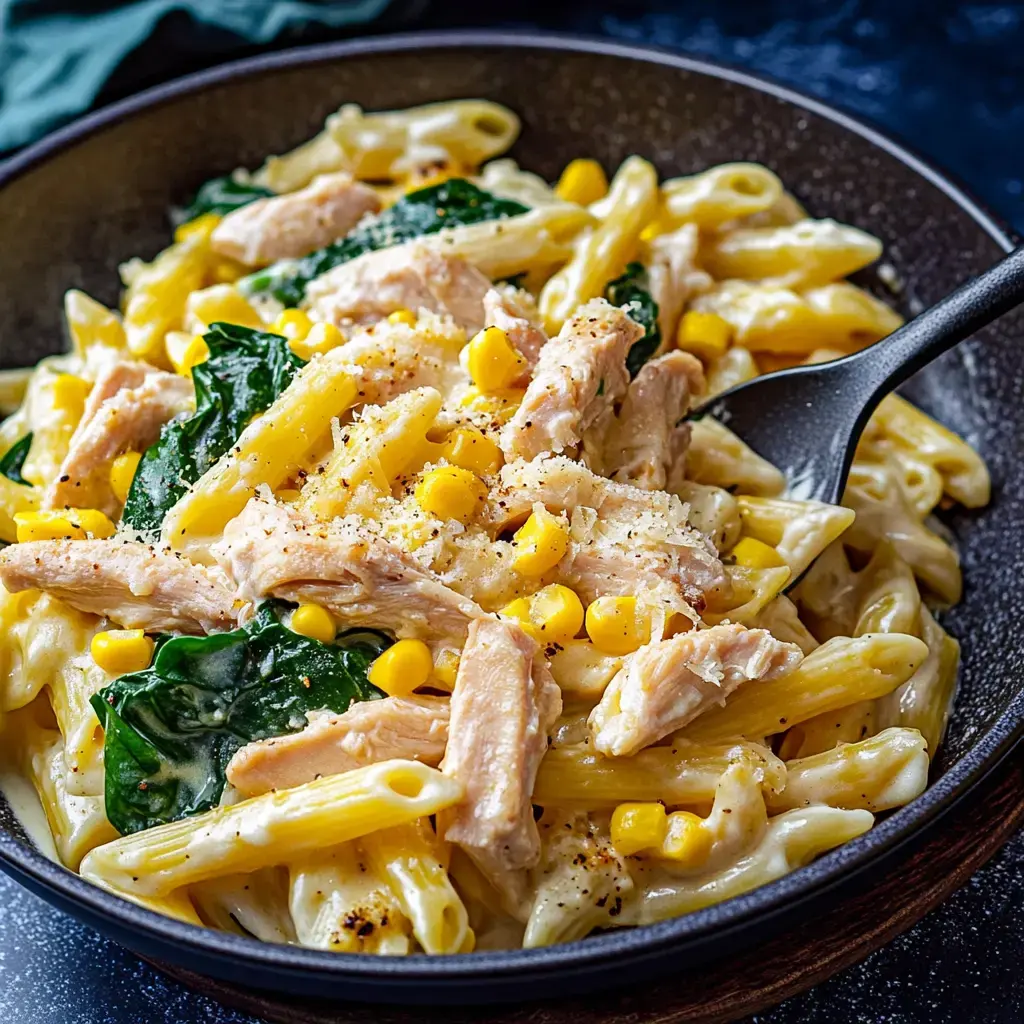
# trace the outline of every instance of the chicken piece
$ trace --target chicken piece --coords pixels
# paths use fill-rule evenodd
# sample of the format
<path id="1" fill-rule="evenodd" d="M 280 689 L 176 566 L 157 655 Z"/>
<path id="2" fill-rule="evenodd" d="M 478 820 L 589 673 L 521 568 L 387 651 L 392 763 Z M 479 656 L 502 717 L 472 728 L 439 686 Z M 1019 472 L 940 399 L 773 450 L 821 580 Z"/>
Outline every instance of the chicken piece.
<path id="1" fill-rule="evenodd" d="M 544 452 L 558 453 L 577 448 L 587 430 L 611 414 L 614 406 L 625 394 L 630 380 L 625 363 L 630 347 L 643 336 L 644 330 L 622 310 L 601 299 L 594 299 L 583 306 L 563 326 L 559 334 L 542 349 L 530 384 L 516 413 L 502 431 L 501 446 L 507 459 L 532 459 Z"/>
<path id="2" fill-rule="evenodd" d="M 223 539 L 212 548 L 215 557 L 239 587 L 240 596 L 252 600 L 272 596 L 299 603 L 318 603 L 349 625 L 389 629 L 399 637 L 452 641 L 460 647 L 473 620 L 485 613 L 475 603 L 450 589 L 409 555 L 368 528 L 359 517 L 351 516 L 324 523 L 309 523 L 298 511 L 255 496 L 225 529 Z"/>
<path id="3" fill-rule="evenodd" d="M 159 632 L 174 631 L 193 634 L 207 633 L 235 627 L 242 607 L 236 605 L 235 596 L 218 570 L 201 567 L 174 553 L 136 542 L 113 539 L 35 541 L 11 545 L 0 552 L 0 582 L 8 591 L 43 590 L 79 610 L 104 616 L 123 627 Z"/>
<path id="4" fill-rule="evenodd" d="M 623 668 L 615 675 L 588 719 L 595 749 L 609 756 L 628 756 L 679 729 L 712 706 L 721 706 L 732 691 L 746 681 L 773 679 L 794 669 L 804 657 L 798 646 L 777 640 L 764 629 L 751 629 L 735 624 L 724 624 L 648 644 L 629 656 Z"/>
<path id="5" fill-rule="evenodd" d="M 43 508 L 86 507 L 99 509 L 112 518 L 116 518 L 120 503 L 109 482 L 110 465 L 116 456 L 129 449 L 144 450 L 156 441 L 164 424 L 190 406 L 194 394 L 191 381 L 179 375 L 153 370 L 136 386 L 124 386 L 101 403 L 87 419 L 84 415 L 71 439 L 68 452 L 61 465 L 58 477 L 47 489 L 43 502 Z"/>
<path id="6" fill-rule="evenodd" d="M 498 327 L 503 330 L 525 361 L 530 371 L 536 365 L 541 351 L 549 340 L 540 323 L 540 317 L 530 293 L 508 286 L 491 288 L 484 297 L 484 320 L 486 325 Z"/>
<path id="7" fill-rule="evenodd" d="M 311 282 L 306 293 L 312 319 L 330 322 L 340 327 L 375 322 L 400 309 L 423 310 L 450 316 L 470 333 L 484 326 L 483 298 L 491 286 L 490 280 L 469 263 L 457 256 L 447 256 L 425 245 L 414 242 L 365 254 L 337 267 Z"/>
<path id="8" fill-rule="evenodd" d="M 680 315 L 690 297 L 709 289 L 714 283 L 710 275 L 696 266 L 700 232 L 695 224 L 687 224 L 677 230 L 656 236 L 649 244 L 647 276 L 651 294 L 658 307 L 658 321 L 662 336 L 659 352 L 664 352 L 672 346 Z"/>
<path id="9" fill-rule="evenodd" d="M 332 243 L 350 232 L 365 215 L 377 212 L 382 204 L 375 190 L 355 181 L 348 173 L 340 172 L 317 176 L 307 187 L 293 193 L 257 200 L 227 214 L 212 232 L 211 245 L 216 253 L 250 265 L 263 265 L 283 259 L 298 258 Z"/>
<path id="10" fill-rule="evenodd" d="M 570 513 L 570 550 L 553 570 L 558 580 L 575 589 L 586 604 L 603 595 L 643 595 L 663 600 L 669 609 L 684 613 L 705 608 L 707 592 L 728 586 L 725 571 L 710 541 L 687 523 L 687 508 L 677 496 L 659 491 L 646 491 L 597 476 L 585 466 L 561 456 L 508 464 L 501 470 L 499 487 L 490 495 L 488 515 L 495 533 L 525 519 L 538 501 L 550 510 Z"/>
<path id="11" fill-rule="evenodd" d="M 584 439 L 584 458 L 587 465 L 600 475 L 647 490 L 664 490 L 670 482 L 682 479 L 690 433 L 689 424 L 681 421 L 689 409 L 691 395 L 702 391 L 704 378 L 700 362 L 690 354 L 676 350 L 656 358 L 643 366 L 629 387 L 618 414 L 602 423 L 603 429 L 588 432 Z"/>
<path id="12" fill-rule="evenodd" d="M 540 852 L 538 831 L 532 812 L 531 798 L 539 764 L 546 750 L 549 732 L 561 712 L 561 694 L 535 644 L 518 626 L 489 617 L 473 622 L 460 662 L 452 698 L 449 740 L 441 770 L 465 786 L 465 800 L 447 813 L 444 837 L 464 849 L 512 908 L 519 908 L 525 889 L 525 870 L 537 863 Z"/>
<path id="13" fill-rule="evenodd" d="M 436 768 L 443 757 L 448 736 L 449 702 L 445 697 L 411 696 L 356 702 L 345 713 L 316 712 L 308 715 L 309 725 L 300 732 L 250 743 L 236 752 L 226 769 L 228 781 L 246 797 L 300 785 L 321 777 L 340 773 L 393 758 L 417 760 Z"/>

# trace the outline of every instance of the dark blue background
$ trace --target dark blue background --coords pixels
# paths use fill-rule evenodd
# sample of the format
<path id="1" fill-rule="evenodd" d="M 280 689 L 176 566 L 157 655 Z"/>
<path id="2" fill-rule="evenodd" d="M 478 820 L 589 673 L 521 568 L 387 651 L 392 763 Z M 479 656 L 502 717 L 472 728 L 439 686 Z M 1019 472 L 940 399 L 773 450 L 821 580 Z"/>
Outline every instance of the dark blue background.
<path id="1" fill-rule="evenodd" d="M 480 5 L 448 1 L 425 8 L 409 25 L 544 28 L 609 35 L 626 41 L 654 43 L 765 73 L 881 124 L 962 179 L 982 201 L 1024 233 L 1024 6 L 913 0 L 836 0 L 812 2 L 693 0 L 681 3 L 493 3 L 494 15 L 481 14 Z M 1003 1024 L 1024 1020 L 1024 836 L 1020 836 L 937 912 L 860 965 L 757 1019 L 762 1024 L 795 1024 L 807 1021 L 921 1023 L 963 1021 Z M 229 1011 L 170 982 L 129 955 L 0 877 L 0 1020 L 20 1024 L 249 1024 L 252 1019 Z M 128 61 L 107 92 L 109 99 L 152 82 L 155 75 L 196 67 L 195 49 L 170 54 L 164 46 L 158 73 L 150 61 Z"/>

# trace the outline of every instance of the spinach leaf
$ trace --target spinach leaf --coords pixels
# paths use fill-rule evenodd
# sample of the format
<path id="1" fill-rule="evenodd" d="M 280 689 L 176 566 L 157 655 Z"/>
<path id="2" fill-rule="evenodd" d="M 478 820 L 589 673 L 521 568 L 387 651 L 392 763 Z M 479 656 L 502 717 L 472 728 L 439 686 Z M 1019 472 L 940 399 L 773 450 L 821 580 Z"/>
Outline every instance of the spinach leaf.
<path id="1" fill-rule="evenodd" d="M 186 222 L 208 213 L 223 215 L 231 212 L 261 198 L 273 197 L 276 193 L 263 187 L 240 182 L 229 176 L 211 179 L 201 186 L 189 205 L 180 211 L 180 222 Z"/>
<path id="2" fill-rule="evenodd" d="M 646 270 L 640 262 L 632 262 L 627 265 L 623 274 L 606 285 L 605 297 L 611 304 L 625 308 L 628 315 L 645 329 L 645 335 L 634 344 L 627 355 L 626 363 L 631 379 L 635 378 L 644 364 L 653 356 L 661 342 L 661 333 L 658 321 L 659 307 L 651 295 Z"/>
<path id="3" fill-rule="evenodd" d="M 355 701 L 379 699 L 385 695 L 366 680 L 369 665 L 392 641 L 384 634 L 362 629 L 340 634 L 331 645 L 294 633 L 280 621 L 286 605 L 267 601 L 248 624 L 236 630 L 200 638 L 181 636 L 162 640 L 150 668 L 122 676 L 90 699 L 104 729 L 106 816 L 123 835 L 209 810 L 219 802 L 225 785 L 225 769 L 233 753 L 248 742 L 297 731 L 306 726 L 305 712 L 324 709 L 342 713 Z"/>
<path id="4" fill-rule="evenodd" d="M 303 364 L 281 336 L 226 323 L 214 323 L 205 337 L 211 357 L 191 371 L 196 393 L 196 411 L 191 417 L 166 423 L 157 442 L 144 453 L 130 487 L 121 522 L 147 538 L 158 533 L 165 514 L 195 481 L 231 448 L 251 418 L 269 407 Z"/>
<path id="5" fill-rule="evenodd" d="M 304 297 L 306 287 L 310 281 L 332 269 L 366 253 L 393 246 L 449 228 L 511 217 L 528 212 L 529 208 L 515 201 L 497 197 L 462 179 L 450 179 L 444 182 L 410 193 L 375 217 L 359 225 L 344 238 L 297 260 L 283 261 L 242 280 L 238 285 L 247 295 L 268 294 L 289 306 L 297 306 Z"/>
<path id="6" fill-rule="evenodd" d="M 0 473 L 17 484 L 29 485 L 28 481 L 22 476 L 22 469 L 32 444 L 33 434 L 30 432 L 14 444 L 0 460 Z"/>

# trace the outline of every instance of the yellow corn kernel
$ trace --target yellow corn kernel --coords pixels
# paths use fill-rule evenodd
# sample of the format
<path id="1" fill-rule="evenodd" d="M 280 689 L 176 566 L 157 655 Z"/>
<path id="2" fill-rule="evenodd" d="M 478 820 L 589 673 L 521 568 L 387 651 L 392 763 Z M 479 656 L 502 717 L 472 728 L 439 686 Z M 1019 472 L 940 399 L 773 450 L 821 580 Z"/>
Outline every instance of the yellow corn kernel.
<path id="1" fill-rule="evenodd" d="M 491 326 L 477 333 L 468 345 L 467 369 L 476 387 L 483 392 L 494 392 L 509 388 L 522 374 L 526 366 L 526 362 L 501 328 Z"/>
<path id="2" fill-rule="evenodd" d="M 403 308 L 396 310 L 387 316 L 387 321 L 392 324 L 404 324 L 411 327 L 417 323 L 417 315 L 412 310 Z"/>
<path id="3" fill-rule="evenodd" d="M 611 842 L 616 852 L 622 856 L 630 856 L 647 849 L 660 849 L 665 839 L 667 831 L 666 811 L 661 803 L 622 803 L 614 809 L 611 820 Z"/>
<path id="4" fill-rule="evenodd" d="M 533 623 L 530 614 L 530 603 L 529 598 L 521 597 L 514 600 L 501 609 L 498 613 L 501 618 L 512 621 L 519 626 L 529 635 L 540 643 L 540 639 L 537 629 Z"/>
<path id="5" fill-rule="evenodd" d="M 540 576 L 555 566 L 567 552 L 569 545 L 569 533 L 567 524 L 542 507 L 537 507 L 520 529 L 515 534 L 513 540 L 516 552 L 513 566 L 516 571 L 527 575 Z"/>
<path id="6" fill-rule="evenodd" d="M 381 654 L 370 666 L 367 677 L 372 684 L 391 696 L 407 696 L 420 686 L 425 684 L 434 669 L 429 647 L 422 640 L 404 639 L 398 641 Z"/>
<path id="7" fill-rule="evenodd" d="M 768 544 L 752 537 L 741 537 L 731 551 L 737 565 L 755 569 L 762 569 L 782 567 L 787 564 L 777 550 Z"/>
<path id="8" fill-rule="evenodd" d="M 499 446 L 475 427 L 459 427 L 449 433 L 443 444 L 442 453 L 449 463 L 482 476 L 497 473 L 503 462 L 503 455 Z"/>
<path id="9" fill-rule="evenodd" d="M 184 376 L 190 375 L 194 367 L 203 363 L 210 358 L 210 350 L 203 336 L 199 334 L 190 335 L 183 332 L 174 331 L 167 334 L 165 340 L 165 348 L 168 359 L 177 373 Z"/>
<path id="10" fill-rule="evenodd" d="M 291 340 L 304 338 L 313 327 L 313 322 L 304 311 L 296 308 L 287 308 L 280 313 L 271 326 L 270 330 Z"/>
<path id="11" fill-rule="evenodd" d="M 460 659 L 459 655 L 456 651 L 449 649 L 442 649 L 434 662 L 430 682 L 439 688 L 453 691 L 455 685 Z"/>
<path id="12" fill-rule="evenodd" d="M 584 608 L 578 595 L 570 588 L 560 584 L 551 584 L 534 594 L 529 600 L 529 617 L 536 627 L 542 642 L 563 644 L 574 638 L 583 627 L 584 617 Z"/>
<path id="13" fill-rule="evenodd" d="M 82 540 L 91 537 L 98 539 L 107 539 L 115 533 L 116 529 L 112 521 L 101 511 L 94 509 L 70 509 L 15 513 L 16 535 L 18 543 L 41 540 L 71 539 Z"/>
<path id="14" fill-rule="evenodd" d="M 195 238 L 208 239 L 222 219 L 220 215 L 210 212 L 183 223 L 176 228 L 173 236 L 175 242 L 182 242 L 188 239 Z"/>
<path id="15" fill-rule="evenodd" d="M 60 373 L 54 379 L 52 385 L 52 394 L 53 406 L 56 410 L 65 414 L 72 418 L 80 418 L 84 409 L 85 401 L 91 388 L 90 383 L 78 376 L 66 373 Z"/>
<path id="16" fill-rule="evenodd" d="M 336 628 L 334 620 L 329 612 L 324 608 L 315 604 L 301 604 L 292 614 L 290 627 L 293 631 L 307 637 L 326 643 L 332 642 L 336 634 Z"/>
<path id="17" fill-rule="evenodd" d="M 248 269 L 244 264 L 229 258 L 221 258 L 214 261 L 210 266 L 208 272 L 208 278 L 211 284 L 233 284 L 246 275 Z"/>
<path id="18" fill-rule="evenodd" d="M 693 813 L 685 811 L 677 811 L 668 815 L 666 833 L 661 845 L 660 856 L 682 866 L 695 869 L 704 865 L 708 858 L 714 838 L 704 826 L 703 819 Z"/>
<path id="19" fill-rule="evenodd" d="M 96 633 L 91 642 L 90 649 L 93 660 L 102 670 L 112 675 L 121 675 L 127 673 L 141 671 L 149 667 L 152 659 L 154 644 L 153 640 L 146 636 L 143 629 L 116 629 Z"/>
<path id="20" fill-rule="evenodd" d="M 677 331 L 676 342 L 679 349 L 689 352 L 706 361 L 719 357 L 725 353 L 732 340 L 732 327 L 726 320 L 716 314 L 690 310 L 680 319 Z"/>
<path id="21" fill-rule="evenodd" d="M 119 502 L 125 503 L 129 491 L 141 458 L 141 453 L 131 450 L 116 457 L 112 462 L 109 475 L 110 486 Z"/>
<path id="22" fill-rule="evenodd" d="M 187 299 L 188 320 L 199 320 L 203 325 L 210 325 L 217 322 L 224 322 L 259 329 L 263 327 L 263 323 L 258 313 L 237 288 L 230 284 L 217 284 L 194 292 Z"/>
<path id="23" fill-rule="evenodd" d="M 564 169 L 555 187 L 555 192 L 561 199 L 581 205 L 588 205 L 604 197 L 608 191 L 608 181 L 602 166 L 595 160 L 587 158 L 578 158 L 571 161 Z"/>
<path id="24" fill-rule="evenodd" d="M 325 323 L 315 323 L 307 334 L 289 339 L 289 346 L 294 353 L 304 360 L 308 361 L 315 355 L 324 354 L 344 343 L 345 339 L 341 331 L 333 324 Z"/>
<path id="25" fill-rule="evenodd" d="M 124 330 L 120 317 L 84 292 L 73 289 L 65 293 L 64 302 L 65 319 L 74 350 L 79 355 L 83 355 L 87 349 L 96 344 L 101 344 L 113 348 L 124 349 L 127 344 Z"/>
<path id="26" fill-rule="evenodd" d="M 480 479 L 471 471 L 453 466 L 434 468 L 424 475 L 415 488 L 415 498 L 423 511 L 439 519 L 454 519 L 464 524 L 468 523 L 478 511 L 486 496 L 486 488 Z"/>
<path id="27" fill-rule="evenodd" d="M 591 603 L 587 609 L 585 619 L 586 631 L 594 645 L 606 654 L 623 655 L 630 653 L 647 643 L 650 637 L 650 623 L 639 612 L 636 598 L 632 596 L 602 596 Z"/>

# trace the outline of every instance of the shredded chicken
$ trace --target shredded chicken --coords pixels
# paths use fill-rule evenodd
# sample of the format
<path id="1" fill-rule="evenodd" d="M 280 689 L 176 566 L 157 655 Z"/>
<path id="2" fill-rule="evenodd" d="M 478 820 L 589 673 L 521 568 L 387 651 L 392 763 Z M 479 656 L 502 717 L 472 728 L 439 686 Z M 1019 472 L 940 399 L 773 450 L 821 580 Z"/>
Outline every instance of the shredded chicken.
<path id="1" fill-rule="evenodd" d="M 156 441 L 164 424 L 188 408 L 193 399 L 193 390 L 190 380 L 178 375 L 150 369 L 136 386 L 136 374 L 121 374 L 127 382 L 83 417 L 71 438 L 70 445 L 57 477 L 47 489 L 42 503 L 45 508 L 83 507 L 99 509 L 111 517 L 116 517 L 120 503 L 109 482 L 110 466 L 116 456 L 129 449 L 144 450 Z"/>
<path id="2" fill-rule="evenodd" d="M 682 421 L 689 409 L 691 395 L 703 390 L 703 372 L 700 362 L 690 354 L 674 350 L 646 363 L 631 383 L 617 415 L 604 421 L 600 430 L 589 431 L 584 439 L 584 457 L 588 466 L 598 474 L 648 490 L 665 490 L 668 484 L 682 479 L 690 433 L 690 426 Z"/>
<path id="3" fill-rule="evenodd" d="M 181 556 L 137 542 L 110 539 L 37 541 L 14 544 L 0 552 L 0 581 L 8 592 L 43 590 L 79 610 L 105 616 L 121 626 L 161 632 L 207 633 L 235 627 L 240 609 L 221 572 L 193 564 Z"/>
<path id="4" fill-rule="evenodd" d="M 461 657 L 451 704 L 449 740 L 441 771 L 464 784 L 466 799 L 449 813 L 445 825 L 445 838 L 463 848 L 510 903 L 517 904 L 526 880 L 524 870 L 537 863 L 540 851 L 539 837 L 532 810 L 531 797 L 539 764 L 547 748 L 548 734 L 562 710 L 560 692 L 534 642 L 516 626 L 493 618 L 474 621 Z"/>
<path id="5" fill-rule="evenodd" d="M 709 289 L 714 283 L 710 275 L 696 266 L 700 232 L 695 224 L 687 224 L 677 230 L 656 236 L 649 244 L 648 279 L 651 294 L 658 307 L 658 318 L 662 341 L 659 351 L 663 352 L 672 345 L 680 315 L 690 297 Z"/>
<path id="6" fill-rule="evenodd" d="M 300 732 L 250 743 L 236 752 L 227 767 L 227 779 L 242 795 L 251 796 L 304 784 L 322 776 L 337 774 L 393 758 L 416 760 L 436 767 L 443 757 L 448 736 L 449 702 L 447 698 L 414 695 L 353 703 L 345 713 L 316 712 L 308 715 L 309 725 Z"/>
<path id="7" fill-rule="evenodd" d="M 779 641 L 764 629 L 751 629 L 735 624 L 724 624 L 648 644 L 628 657 L 625 665 L 613 678 L 588 720 L 595 748 L 608 756 L 628 756 L 679 729 L 711 707 L 721 705 L 732 691 L 746 681 L 771 679 L 791 671 L 803 658 L 799 646 Z"/>
<path id="8" fill-rule="evenodd" d="M 525 361 L 529 370 L 533 370 L 548 339 L 540 322 L 540 317 L 530 293 L 508 286 L 491 288 L 484 297 L 484 318 L 486 325 L 498 327 L 503 330 Z"/>
<path id="9" fill-rule="evenodd" d="M 282 259 L 298 258 L 335 241 L 350 232 L 366 214 L 378 212 L 382 203 L 374 190 L 356 181 L 347 173 L 339 172 L 317 176 L 306 188 L 284 195 L 260 199 L 227 214 L 215 229 L 211 237 L 211 245 L 215 252 L 250 265 L 262 265 Z"/>
<path id="10" fill-rule="evenodd" d="M 330 322 L 341 327 L 375 322 L 400 309 L 423 310 L 450 316 L 467 331 L 474 332 L 484 326 L 484 297 L 491 286 L 489 279 L 460 257 L 444 255 L 425 245 L 414 242 L 365 254 L 330 271 L 311 282 L 307 290 L 310 312 L 314 319 Z"/>
<path id="11" fill-rule="evenodd" d="M 582 465 L 560 456 L 507 464 L 500 473 L 500 485 L 490 496 L 489 513 L 495 533 L 526 518 L 537 501 L 551 510 L 570 513 L 571 548 L 554 570 L 559 580 L 576 589 L 586 603 L 604 595 L 648 594 L 665 598 L 669 607 L 686 614 L 686 606 L 702 611 L 709 591 L 728 586 L 724 569 L 709 540 L 687 523 L 687 508 L 676 496 L 660 491 L 646 491 L 599 477 Z"/>
<path id="12" fill-rule="evenodd" d="M 292 602 L 321 604 L 346 623 L 390 630 L 400 637 L 456 641 L 460 646 L 472 621 L 485 613 L 472 601 L 457 594 L 407 554 L 371 530 L 359 517 L 352 516 L 325 523 L 310 523 L 295 510 L 255 496 L 225 529 L 222 541 L 214 546 L 213 554 L 239 587 L 240 596 L 254 601 L 271 595 Z"/>
<path id="13" fill-rule="evenodd" d="M 611 414 L 614 406 L 625 395 L 629 382 L 625 361 L 631 346 L 644 335 L 643 329 L 622 310 L 601 299 L 595 299 L 583 306 L 565 323 L 557 336 L 541 349 L 532 380 L 518 409 L 502 432 L 501 445 L 507 459 L 532 459 L 544 452 L 558 453 L 577 448 L 587 430 Z"/>

